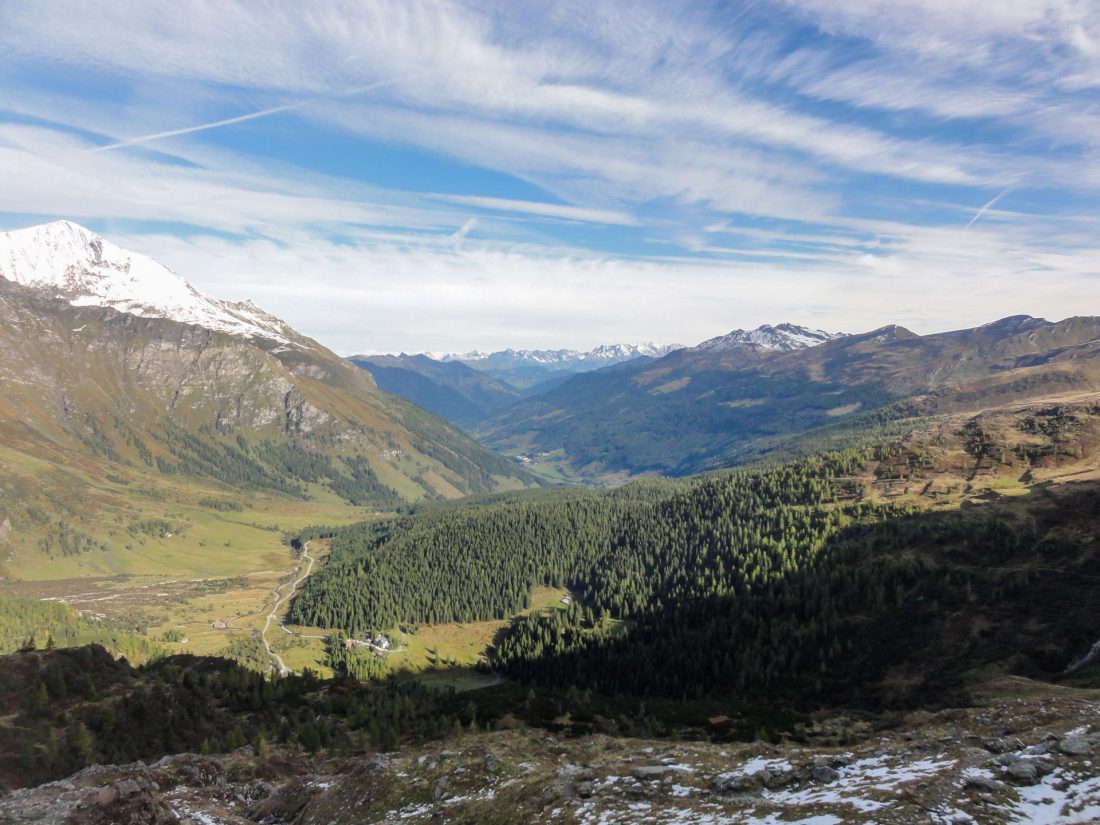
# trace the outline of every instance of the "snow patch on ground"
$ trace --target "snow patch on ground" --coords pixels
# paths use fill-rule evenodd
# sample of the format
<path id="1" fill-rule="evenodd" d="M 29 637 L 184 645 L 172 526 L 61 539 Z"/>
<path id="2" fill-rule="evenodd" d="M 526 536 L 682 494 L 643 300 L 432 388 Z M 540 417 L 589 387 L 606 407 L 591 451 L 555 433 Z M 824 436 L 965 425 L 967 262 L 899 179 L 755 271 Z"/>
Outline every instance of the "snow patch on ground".
<path id="1" fill-rule="evenodd" d="M 954 766 L 954 760 L 935 761 L 927 759 L 891 764 L 887 755 L 863 759 L 839 769 L 839 779 L 825 786 L 791 790 L 765 791 L 762 796 L 776 806 L 841 805 L 850 806 L 861 812 L 867 813 L 882 809 L 890 804 L 882 798 L 884 794 L 896 792 L 904 784 L 934 776 Z"/>
<path id="2" fill-rule="evenodd" d="M 1100 822 L 1100 777 L 1095 776 L 1079 779 L 1062 770 L 1056 770 L 1044 778 L 1042 782 L 1036 785 L 1017 789 L 1019 799 L 1007 813 L 1007 822 L 1032 825 L 1071 825 Z"/>

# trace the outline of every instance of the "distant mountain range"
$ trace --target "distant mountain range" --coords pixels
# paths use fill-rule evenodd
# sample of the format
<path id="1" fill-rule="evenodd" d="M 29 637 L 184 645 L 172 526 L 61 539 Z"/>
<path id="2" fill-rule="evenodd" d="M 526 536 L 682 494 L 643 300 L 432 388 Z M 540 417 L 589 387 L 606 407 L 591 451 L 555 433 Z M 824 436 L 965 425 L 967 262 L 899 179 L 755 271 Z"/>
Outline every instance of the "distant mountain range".
<path id="1" fill-rule="evenodd" d="M 569 349 L 547 350 L 504 350 L 491 353 L 476 352 L 436 354 L 364 355 L 351 356 L 350 361 L 370 372 L 383 390 L 397 394 L 463 427 L 469 427 L 526 397 L 538 396 L 564 384 L 575 375 L 648 362 L 682 349 L 678 344 L 660 346 L 648 343 L 603 345 L 586 352 Z M 791 324 L 765 325 L 753 330 L 736 330 L 689 349 L 702 352 L 742 352 L 791 351 L 843 336 Z"/>
<path id="2" fill-rule="evenodd" d="M 493 454 L 444 421 L 395 396 L 380 391 L 371 376 L 252 304 L 225 302 L 203 295 L 159 262 L 124 250 L 72 222 L 60 222 L 0 235 L 0 462 L 6 468 L 0 487 L 0 533 L 58 548 L 61 535 L 73 536 L 71 525 L 36 520 L 35 512 L 65 512 L 85 524 L 86 545 L 111 547 L 112 520 L 101 516 L 118 508 L 118 490 L 154 489 L 158 484 L 303 498 L 322 490 L 359 506 L 391 508 L 403 502 L 519 487 L 531 481 L 516 463 Z"/>
<path id="3" fill-rule="evenodd" d="M 782 326 L 729 335 L 649 361 L 629 362 L 611 370 L 575 376 L 561 386 L 513 405 L 481 422 L 474 430 L 485 443 L 502 452 L 524 456 L 527 461 L 552 463 L 555 469 L 585 479 L 615 479 L 641 473 L 686 474 L 741 463 L 778 451 L 808 451 L 810 445 L 848 445 L 863 428 L 943 413 L 1040 398 L 1053 398 L 1100 389 L 1100 318 L 1072 318 L 1058 323 L 1019 315 L 973 329 L 923 336 L 894 325 L 863 334 L 838 336 Z"/>
<path id="4" fill-rule="evenodd" d="M 591 371 L 642 357 L 658 358 L 681 347 L 677 344 L 662 346 L 648 342 L 639 344 L 624 343 L 599 346 L 587 352 L 570 349 L 544 350 L 518 350 L 510 349 L 489 353 L 480 352 L 427 354 L 432 359 L 443 362 L 458 362 L 527 392 L 544 390 L 574 374 Z"/>

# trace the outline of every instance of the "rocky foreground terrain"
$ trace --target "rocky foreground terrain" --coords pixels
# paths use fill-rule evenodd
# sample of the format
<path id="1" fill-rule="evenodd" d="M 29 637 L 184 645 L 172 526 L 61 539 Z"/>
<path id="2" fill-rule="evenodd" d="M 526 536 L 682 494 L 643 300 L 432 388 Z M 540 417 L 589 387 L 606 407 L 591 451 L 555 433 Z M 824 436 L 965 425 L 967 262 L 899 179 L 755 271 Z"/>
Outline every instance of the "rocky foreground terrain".
<path id="1" fill-rule="evenodd" d="M 439 744 L 392 753 L 340 759 L 319 759 L 277 751 L 261 759 L 248 748 L 217 757 L 181 753 L 148 765 L 96 766 L 59 781 L 0 797 L 0 822 L 87 825 L 114 823 L 194 823 L 198 825 L 342 825 L 346 823 L 638 823 L 722 823 L 832 825 L 843 823 L 1086 823 L 1100 820 L 1100 691 L 1085 691 L 1010 678 L 995 682 L 974 707 L 908 714 L 884 726 L 848 719 L 824 719 L 798 734 L 806 743 L 717 743 L 565 736 L 519 729 L 465 735 Z M 842 746 L 828 743 L 855 739 L 857 744 Z"/>

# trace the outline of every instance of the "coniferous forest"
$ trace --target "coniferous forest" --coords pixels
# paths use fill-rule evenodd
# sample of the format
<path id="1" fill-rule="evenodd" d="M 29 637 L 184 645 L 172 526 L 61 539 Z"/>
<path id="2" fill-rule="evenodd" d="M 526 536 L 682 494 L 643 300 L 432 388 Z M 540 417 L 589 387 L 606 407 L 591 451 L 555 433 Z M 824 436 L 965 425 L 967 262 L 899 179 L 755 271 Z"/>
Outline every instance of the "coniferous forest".
<path id="1" fill-rule="evenodd" d="M 354 526 L 335 533 L 330 564 L 311 578 L 291 609 L 295 621 L 358 632 L 405 623 L 504 619 L 525 608 L 533 585 L 566 585 L 576 597 L 570 608 L 517 617 L 491 657 L 493 666 L 523 681 L 540 685 L 589 688 L 608 694 L 692 699 L 781 697 L 800 706 L 829 700 L 871 705 L 906 705 L 962 698 L 962 672 L 983 663 L 1012 659 L 1021 672 L 1050 675 L 1062 668 L 1100 632 L 1094 537 L 1074 527 L 1100 508 L 1095 490 L 939 513 L 867 501 L 852 475 L 863 470 L 867 456 L 848 452 L 674 485 L 646 482 L 612 491 L 529 494 L 475 506 L 431 508 L 399 519 Z M 1068 605 L 1056 595 L 1076 569 L 1075 586 L 1085 589 Z M 1026 626 L 1011 615 L 1024 611 L 1035 618 Z M 996 630 L 973 633 L 970 624 L 991 624 Z"/>

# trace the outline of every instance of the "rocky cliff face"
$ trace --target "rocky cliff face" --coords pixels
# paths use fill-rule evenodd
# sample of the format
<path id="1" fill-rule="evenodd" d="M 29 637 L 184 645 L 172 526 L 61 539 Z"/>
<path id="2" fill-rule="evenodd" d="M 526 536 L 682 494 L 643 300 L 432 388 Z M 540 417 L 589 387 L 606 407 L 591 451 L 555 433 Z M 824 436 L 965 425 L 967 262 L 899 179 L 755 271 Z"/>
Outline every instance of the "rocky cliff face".
<path id="1" fill-rule="evenodd" d="M 48 428 L 43 412 L 59 425 L 82 414 L 123 416 L 137 429 L 161 416 L 221 430 L 244 430 L 274 434 L 280 431 L 310 432 L 334 418 L 313 405 L 295 385 L 295 375 L 273 355 L 238 338 L 199 327 L 117 313 L 99 308 L 74 308 L 8 284 L 0 282 L 0 375 L 8 386 L 20 388 L 4 400 L 12 409 L 6 419 L 23 422 L 35 421 Z"/>

